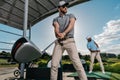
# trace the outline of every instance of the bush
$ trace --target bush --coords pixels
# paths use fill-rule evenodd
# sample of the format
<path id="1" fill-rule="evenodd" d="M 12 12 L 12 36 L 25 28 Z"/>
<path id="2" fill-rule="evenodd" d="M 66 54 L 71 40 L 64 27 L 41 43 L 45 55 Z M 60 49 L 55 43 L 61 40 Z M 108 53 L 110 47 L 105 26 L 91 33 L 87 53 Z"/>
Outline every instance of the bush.
<path id="1" fill-rule="evenodd" d="M 116 62 L 118 63 L 110 64 L 105 65 L 105 71 L 113 72 L 120 73 L 120 62 Z"/>
<path id="2" fill-rule="evenodd" d="M 118 62 L 111 65 L 111 70 L 114 72 L 120 73 L 120 62 Z"/>
<path id="3" fill-rule="evenodd" d="M 47 66 L 47 62 L 49 61 L 42 59 L 35 64 L 38 64 L 38 67 L 46 67 Z"/>
<path id="4" fill-rule="evenodd" d="M 118 59 L 120 59 L 120 54 L 118 54 Z"/>
<path id="5" fill-rule="evenodd" d="M 95 65 L 94 63 L 94 68 L 92 68 L 96 71 L 99 70 L 100 72 L 100 65 L 101 64 L 97 63 Z"/>
<path id="6" fill-rule="evenodd" d="M 105 67 L 104 65 L 105 71 L 111 72 L 111 68 L 112 68 L 110 64 L 106 63 Z"/>

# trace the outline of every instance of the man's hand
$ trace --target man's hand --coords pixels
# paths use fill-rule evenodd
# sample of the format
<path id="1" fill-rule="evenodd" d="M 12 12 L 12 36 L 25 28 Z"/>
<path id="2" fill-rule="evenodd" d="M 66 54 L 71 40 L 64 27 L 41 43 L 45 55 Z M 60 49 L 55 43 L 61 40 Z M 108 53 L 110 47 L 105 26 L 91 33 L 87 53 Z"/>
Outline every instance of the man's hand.
<path id="1" fill-rule="evenodd" d="M 64 33 L 56 33 L 57 38 L 62 39 L 64 38 L 66 34 Z"/>

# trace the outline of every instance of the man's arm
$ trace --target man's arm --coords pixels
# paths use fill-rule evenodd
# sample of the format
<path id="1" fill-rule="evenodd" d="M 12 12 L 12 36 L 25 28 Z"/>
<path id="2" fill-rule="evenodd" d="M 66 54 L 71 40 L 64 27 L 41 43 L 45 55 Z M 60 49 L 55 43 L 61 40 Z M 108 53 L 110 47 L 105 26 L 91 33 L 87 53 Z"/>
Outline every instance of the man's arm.
<path id="1" fill-rule="evenodd" d="M 75 22 L 75 18 L 71 18 L 70 21 L 70 22 L 66 30 L 62 33 L 59 32 L 59 26 L 58 22 L 54 22 L 53 24 L 56 37 L 61 39 L 64 38 L 67 33 L 73 29 Z"/>
<path id="2" fill-rule="evenodd" d="M 97 47 L 98 48 L 99 48 L 98 44 L 94 41 L 94 42 Z"/>
<path id="3" fill-rule="evenodd" d="M 98 44 L 94 41 L 94 42 L 97 47 L 98 48 L 99 48 Z M 100 52 L 100 50 L 97 50 L 97 52 Z"/>
<path id="4" fill-rule="evenodd" d="M 63 33 L 64 36 L 70 31 L 73 29 L 75 22 L 75 18 L 72 18 L 71 17 L 70 22 L 67 28 Z"/>
<path id="5" fill-rule="evenodd" d="M 56 38 L 60 38 L 62 34 L 62 33 L 59 32 L 59 26 L 58 22 L 54 22 L 53 24 L 54 28 L 54 30 Z"/>

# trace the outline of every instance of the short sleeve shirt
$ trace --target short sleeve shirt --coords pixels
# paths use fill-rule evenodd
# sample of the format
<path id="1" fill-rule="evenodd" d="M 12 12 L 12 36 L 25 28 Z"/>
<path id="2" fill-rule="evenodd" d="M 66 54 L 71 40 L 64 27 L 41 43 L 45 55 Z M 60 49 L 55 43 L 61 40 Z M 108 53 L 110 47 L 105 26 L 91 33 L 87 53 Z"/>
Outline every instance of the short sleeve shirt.
<path id="1" fill-rule="evenodd" d="M 60 32 L 64 32 L 67 27 L 68 27 L 70 19 L 73 18 L 77 19 L 76 18 L 73 14 L 67 14 L 63 16 L 59 16 L 53 19 L 53 23 L 56 22 L 58 22 L 59 26 L 59 30 Z M 65 36 L 73 37 L 74 35 L 74 28 Z"/>
<path id="2" fill-rule="evenodd" d="M 99 50 L 99 49 L 96 45 L 94 41 L 95 40 L 91 40 L 91 41 L 87 43 L 87 48 L 93 50 Z"/>

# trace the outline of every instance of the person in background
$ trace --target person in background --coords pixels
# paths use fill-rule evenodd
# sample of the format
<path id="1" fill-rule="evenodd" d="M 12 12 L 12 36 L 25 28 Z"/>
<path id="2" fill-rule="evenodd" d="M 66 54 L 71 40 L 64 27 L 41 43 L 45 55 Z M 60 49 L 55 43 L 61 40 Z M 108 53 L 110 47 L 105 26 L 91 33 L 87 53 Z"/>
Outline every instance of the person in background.
<path id="1" fill-rule="evenodd" d="M 103 74 L 104 73 L 105 74 L 104 66 L 103 65 L 100 54 L 100 50 L 98 44 L 89 36 L 86 37 L 86 38 L 88 42 L 87 45 L 87 47 L 91 53 L 90 58 L 91 63 L 90 64 L 90 68 L 89 73 L 92 73 L 93 69 L 93 66 L 95 58 L 97 59 L 100 64 L 100 66 Z"/>
<path id="2" fill-rule="evenodd" d="M 67 12 L 67 5 L 70 4 L 65 2 L 65 1 L 60 1 L 59 4 L 58 8 L 59 14 L 59 16 L 53 19 L 53 23 L 55 35 L 57 39 L 55 43 L 55 46 L 53 52 L 51 66 L 51 80 L 57 80 L 58 71 L 58 67 L 64 51 L 65 50 L 67 51 L 70 58 L 75 68 L 78 73 L 79 79 L 82 80 L 88 80 L 86 74 L 82 65 L 80 59 L 78 55 L 78 52 L 75 44 L 74 35 L 74 26 L 76 19 L 74 15 L 72 14 L 66 14 Z"/>

